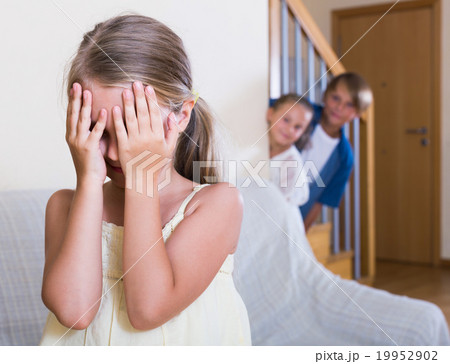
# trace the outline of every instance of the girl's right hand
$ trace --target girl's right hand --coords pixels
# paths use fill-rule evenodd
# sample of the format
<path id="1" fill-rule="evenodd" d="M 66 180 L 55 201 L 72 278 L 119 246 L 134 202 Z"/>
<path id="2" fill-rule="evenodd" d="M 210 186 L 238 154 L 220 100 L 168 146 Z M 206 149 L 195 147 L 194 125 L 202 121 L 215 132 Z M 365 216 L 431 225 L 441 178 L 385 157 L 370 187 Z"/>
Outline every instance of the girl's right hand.
<path id="1" fill-rule="evenodd" d="M 76 171 L 78 183 L 87 180 L 103 184 L 106 178 L 107 171 L 105 161 L 102 153 L 100 149 L 100 140 L 105 128 L 106 123 L 107 113 L 105 109 L 101 109 L 96 124 L 90 132 L 91 117 L 92 93 L 87 90 L 83 91 L 80 84 L 74 83 L 70 92 L 69 101 L 67 110 L 66 129 L 66 139 L 72 156 Z"/>

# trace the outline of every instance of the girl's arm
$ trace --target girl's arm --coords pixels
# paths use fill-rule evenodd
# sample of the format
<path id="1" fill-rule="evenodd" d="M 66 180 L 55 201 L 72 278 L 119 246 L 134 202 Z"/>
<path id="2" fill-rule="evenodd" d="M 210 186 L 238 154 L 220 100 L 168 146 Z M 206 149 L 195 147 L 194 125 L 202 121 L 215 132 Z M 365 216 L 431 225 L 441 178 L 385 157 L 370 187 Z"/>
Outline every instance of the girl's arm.
<path id="1" fill-rule="evenodd" d="M 47 204 L 45 234 L 45 263 L 43 276 L 42 297 L 44 303 L 64 326 L 79 329 L 87 328 L 99 309 L 102 287 L 101 227 L 103 206 L 103 184 L 106 177 L 106 167 L 99 148 L 99 141 L 106 123 L 106 111 L 101 109 L 97 124 L 90 133 L 92 94 L 88 91 L 82 92 L 81 85 L 75 83 L 71 91 L 67 113 L 66 128 L 66 140 L 69 146 L 77 173 L 77 187 L 75 192 L 68 190 L 61 190 L 52 195 Z"/>
<path id="2" fill-rule="evenodd" d="M 101 222 L 103 201 L 102 186 L 82 182 L 77 188 L 75 192 L 70 190 L 62 190 L 53 194 L 48 201 L 46 212 L 45 235 L 45 261 L 42 291 L 42 300 L 49 310 L 53 312 L 61 324 L 67 327 L 77 329 L 83 329 L 88 326 L 98 311 L 102 289 L 101 242 Z"/>
<path id="3" fill-rule="evenodd" d="M 222 183 L 206 187 L 197 193 L 189 204 L 185 217 L 172 234 L 165 245 L 162 236 L 158 183 L 159 173 L 164 173 L 161 166 L 172 158 L 179 131 L 185 128 L 190 119 L 190 111 L 194 105 L 194 100 L 187 101 L 182 105 L 177 124 L 172 111 L 167 118 L 167 132 L 165 132 L 162 117 L 154 89 L 148 85 L 144 90 L 142 83 L 135 81 L 133 85 L 135 97 L 130 89 L 123 90 L 125 125 L 120 107 L 113 107 L 113 116 L 118 145 L 119 157 L 126 181 L 123 244 L 123 282 L 128 316 L 131 324 L 137 329 L 146 330 L 160 326 L 187 307 L 208 287 L 229 253 L 235 249 L 239 236 L 242 217 L 242 202 L 239 192 L 236 188 L 230 188 L 228 183 Z M 143 182 L 141 187 L 147 186 L 148 191 L 140 191 L 139 182 Z M 146 168 L 144 176 L 140 173 Z M 140 175 L 144 180 L 137 180 Z"/>
<path id="4" fill-rule="evenodd" d="M 123 256 L 124 286 L 128 317 L 133 327 L 140 330 L 147 330 L 160 326 L 182 311 L 201 295 L 215 277 L 228 254 L 235 250 L 239 236 L 243 212 L 243 204 L 241 195 L 235 187 L 229 187 L 228 183 L 221 183 L 204 188 L 198 192 L 189 204 L 185 217 L 173 232 L 165 245 L 162 236 L 158 191 L 152 198 L 126 189 Z"/>

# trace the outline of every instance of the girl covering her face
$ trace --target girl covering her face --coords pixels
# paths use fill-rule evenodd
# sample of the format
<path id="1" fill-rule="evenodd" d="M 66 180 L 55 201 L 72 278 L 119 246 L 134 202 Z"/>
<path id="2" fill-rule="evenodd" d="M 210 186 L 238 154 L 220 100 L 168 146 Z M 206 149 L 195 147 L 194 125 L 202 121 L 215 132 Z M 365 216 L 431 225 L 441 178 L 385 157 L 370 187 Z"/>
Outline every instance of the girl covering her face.
<path id="1" fill-rule="evenodd" d="M 213 168 L 207 167 L 195 174 L 194 161 L 216 161 L 217 153 L 214 147 L 214 121 L 204 100 L 194 94 L 189 61 L 180 38 L 158 20 L 138 15 L 123 15 L 101 22 L 85 35 L 71 64 L 67 79 L 68 105 L 66 127 L 66 136 L 77 174 L 76 190 L 65 189 L 55 192 L 48 201 L 46 212 L 45 262 L 42 291 L 43 302 L 50 311 L 40 345 L 251 345 L 250 329 L 246 308 L 234 285 L 232 277 L 233 259 L 239 237 L 243 211 L 242 198 L 235 187 L 223 182 L 208 184 L 212 177 L 220 178 Z"/>

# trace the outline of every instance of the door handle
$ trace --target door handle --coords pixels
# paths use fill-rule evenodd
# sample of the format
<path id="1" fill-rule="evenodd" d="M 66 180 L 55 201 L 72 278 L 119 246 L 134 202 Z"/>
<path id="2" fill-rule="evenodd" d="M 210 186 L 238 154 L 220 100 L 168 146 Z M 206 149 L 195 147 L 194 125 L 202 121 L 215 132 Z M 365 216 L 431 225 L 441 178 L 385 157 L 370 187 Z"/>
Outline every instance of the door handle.
<path id="1" fill-rule="evenodd" d="M 427 127 L 423 127 L 419 128 L 414 128 L 406 129 L 406 133 L 409 134 L 415 134 L 424 135 L 428 133 L 428 131 Z"/>

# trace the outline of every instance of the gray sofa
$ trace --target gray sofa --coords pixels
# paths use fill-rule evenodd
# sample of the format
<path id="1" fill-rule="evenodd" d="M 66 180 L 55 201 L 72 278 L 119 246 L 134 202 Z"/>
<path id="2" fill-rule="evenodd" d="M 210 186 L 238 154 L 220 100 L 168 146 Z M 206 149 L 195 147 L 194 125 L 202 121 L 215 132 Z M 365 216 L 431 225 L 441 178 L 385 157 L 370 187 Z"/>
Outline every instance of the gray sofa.
<path id="1" fill-rule="evenodd" d="M 428 302 L 393 295 L 346 280 L 332 274 L 316 261 L 306 239 L 298 210 L 287 205 L 276 187 L 267 182 L 269 187 L 263 188 L 252 186 L 240 189 L 244 199 L 244 217 L 238 249 L 236 253 L 234 279 L 248 310 L 251 326 L 253 344 L 258 345 L 446 345 L 450 343 L 447 324 L 440 309 Z M 2 278 L 0 282 L 0 345 L 38 345 L 48 311 L 41 301 L 40 295 L 44 255 L 44 218 L 46 202 L 53 191 L 48 190 L 0 191 L 0 271 Z"/>

